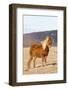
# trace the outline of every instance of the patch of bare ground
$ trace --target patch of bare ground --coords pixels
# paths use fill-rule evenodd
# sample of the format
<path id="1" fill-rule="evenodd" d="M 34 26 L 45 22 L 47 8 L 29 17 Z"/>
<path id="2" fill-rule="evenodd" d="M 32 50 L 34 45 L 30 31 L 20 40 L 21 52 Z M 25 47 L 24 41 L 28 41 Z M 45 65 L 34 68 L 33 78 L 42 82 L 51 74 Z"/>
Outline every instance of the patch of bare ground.
<path id="1" fill-rule="evenodd" d="M 32 74 L 44 74 L 53 73 L 57 73 L 57 47 L 51 47 L 47 58 L 47 64 L 44 66 L 42 66 L 42 62 L 41 58 L 37 58 L 35 64 L 36 62 L 36 66 L 37 67 L 33 68 L 33 62 L 31 62 L 31 67 L 29 71 L 26 71 L 27 66 L 27 62 L 28 62 L 30 56 L 29 55 L 29 49 L 31 48 L 24 48 L 24 63 L 23 61 L 24 65 L 24 70 L 23 70 L 25 75 Z"/>

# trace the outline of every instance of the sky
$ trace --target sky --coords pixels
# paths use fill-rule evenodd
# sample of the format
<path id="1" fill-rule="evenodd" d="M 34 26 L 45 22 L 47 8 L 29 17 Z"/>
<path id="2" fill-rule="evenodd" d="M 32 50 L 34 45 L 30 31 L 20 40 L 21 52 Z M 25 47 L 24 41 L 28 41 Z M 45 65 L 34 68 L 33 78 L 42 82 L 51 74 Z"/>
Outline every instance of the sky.
<path id="1" fill-rule="evenodd" d="M 46 31 L 57 30 L 57 19 L 58 21 L 57 16 L 45 16 L 47 15 L 43 16 L 37 16 L 33 15 L 35 16 L 31 15 L 25 15 L 23 16 L 24 20 L 23 19 L 24 23 L 23 21 L 24 25 L 24 34 L 34 32 L 39 32 Z"/>

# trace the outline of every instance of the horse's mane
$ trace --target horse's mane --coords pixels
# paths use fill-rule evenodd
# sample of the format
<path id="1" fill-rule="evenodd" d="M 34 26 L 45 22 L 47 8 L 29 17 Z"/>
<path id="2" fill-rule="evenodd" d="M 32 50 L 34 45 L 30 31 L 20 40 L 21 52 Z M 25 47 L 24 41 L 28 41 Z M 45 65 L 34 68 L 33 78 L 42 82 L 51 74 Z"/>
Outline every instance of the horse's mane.
<path id="1" fill-rule="evenodd" d="M 41 44 L 44 51 L 47 44 L 47 41 L 45 40 L 46 41 L 41 41 Z"/>

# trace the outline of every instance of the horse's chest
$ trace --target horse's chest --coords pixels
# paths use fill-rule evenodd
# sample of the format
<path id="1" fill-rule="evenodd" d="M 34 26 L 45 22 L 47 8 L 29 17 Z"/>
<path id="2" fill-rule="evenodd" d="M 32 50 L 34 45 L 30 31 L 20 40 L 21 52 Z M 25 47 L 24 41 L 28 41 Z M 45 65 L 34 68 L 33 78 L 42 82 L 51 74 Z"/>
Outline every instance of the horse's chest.
<path id="1" fill-rule="evenodd" d="M 41 57 L 44 56 L 42 57 L 48 56 L 49 50 L 48 46 L 47 48 L 46 46 L 45 50 L 41 49 L 36 52 L 38 53 L 35 53 L 37 57 Z"/>
<path id="2" fill-rule="evenodd" d="M 42 55 L 44 56 L 48 56 L 49 50 L 49 48 L 47 46 L 44 51 L 43 49 Z"/>

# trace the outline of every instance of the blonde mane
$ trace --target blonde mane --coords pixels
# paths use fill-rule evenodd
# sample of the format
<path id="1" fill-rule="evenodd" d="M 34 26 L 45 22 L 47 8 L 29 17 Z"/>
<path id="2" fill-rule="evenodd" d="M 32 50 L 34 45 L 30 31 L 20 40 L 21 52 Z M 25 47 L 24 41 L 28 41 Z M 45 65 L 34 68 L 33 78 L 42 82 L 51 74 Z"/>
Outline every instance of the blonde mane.
<path id="1" fill-rule="evenodd" d="M 41 41 L 42 47 L 44 51 L 47 44 L 47 40 L 43 40 L 45 41 Z"/>
<path id="2" fill-rule="evenodd" d="M 48 42 L 49 38 L 48 36 L 42 41 L 41 42 L 43 50 L 45 50 L 46 46 L 47 44 L 48 46 Z"/>

